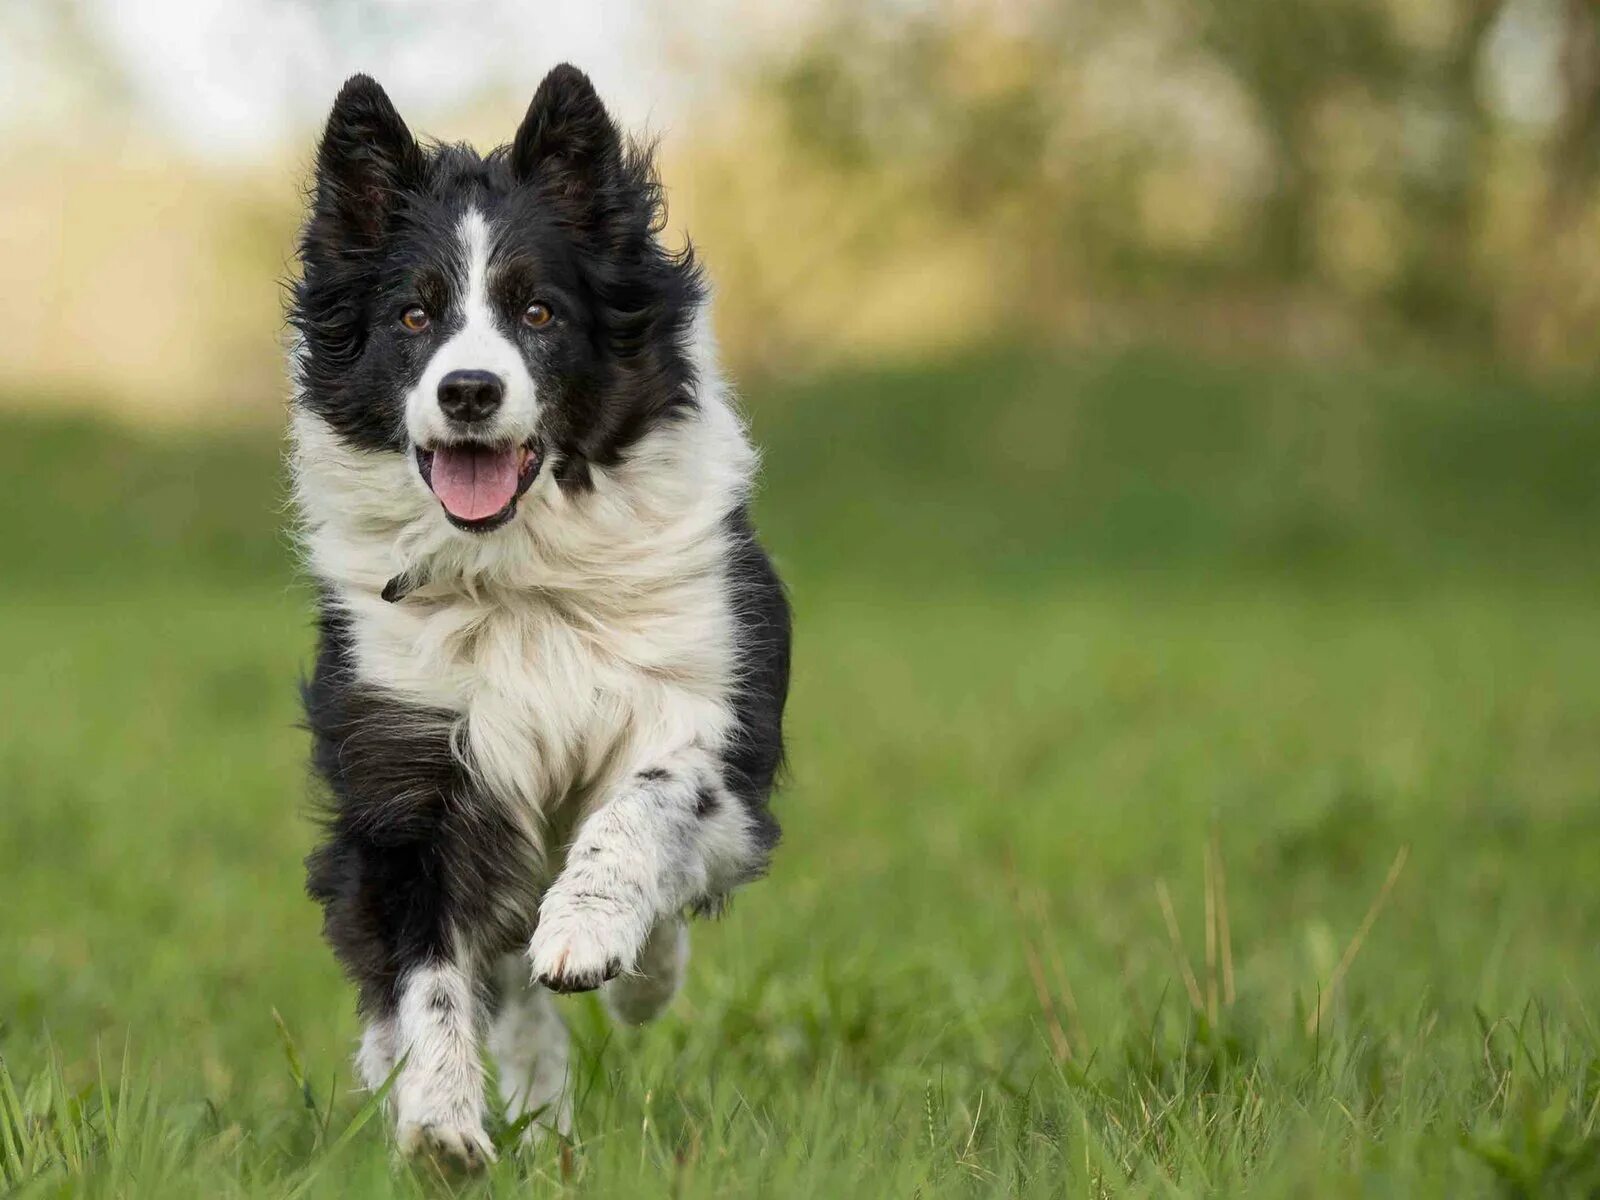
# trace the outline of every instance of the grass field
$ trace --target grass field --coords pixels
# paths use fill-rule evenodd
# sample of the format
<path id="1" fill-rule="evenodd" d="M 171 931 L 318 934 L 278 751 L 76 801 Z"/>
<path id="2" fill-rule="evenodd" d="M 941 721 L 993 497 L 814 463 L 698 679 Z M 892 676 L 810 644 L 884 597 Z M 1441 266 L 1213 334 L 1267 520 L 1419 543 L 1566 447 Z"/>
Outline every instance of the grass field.
<path id="1" fill-rule="evenodd" d="M 611 1033 L 590 997 L 566 1005 L 580 1043 L 578 1135 L 463 1185 L 391 1165 L 381 1120 L 352 1088 L 353 1005 L 302 892 L 300 860 L 312 838 L 294 687 L 309 650 L 308 601 L 280 532 L 282 487 L 272 439 L 158 440 L 80 423 L 10 418 L 0 430 L 0 652 L 8 681 L 0 694 L 0 1194 L 215 1196 L 497 1195 L 851 1197 L 1178 1195 L 1585 1196 L 1600 1191 L 1600 569 L 1600 398 L 1592 388 L 1396 373 L 1212 366 L 1148 354 L 1081 360 L 999 352 L 984 358 L 751 389 L 750 408 L 769 461 L 760 519 L 795 594 L 798 634 L 785 843 L 772 875 L 697 935 L 692 979 L 672 1013 L 645 1032 Z"/>

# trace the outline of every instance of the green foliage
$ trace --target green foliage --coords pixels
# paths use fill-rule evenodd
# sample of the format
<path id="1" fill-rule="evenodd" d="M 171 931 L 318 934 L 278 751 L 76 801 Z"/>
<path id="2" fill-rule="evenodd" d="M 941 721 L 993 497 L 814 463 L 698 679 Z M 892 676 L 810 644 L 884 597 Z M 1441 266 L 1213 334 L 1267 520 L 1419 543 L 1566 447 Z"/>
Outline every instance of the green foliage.
<path id="1" fill-rule="evenodd" d="M 1586 3 L 1521 5 L 1499 0 L 1165 0 L 1157 4 L 1089 0 L 1011 7 L 1002 18 L 954 3 L 835 5 L 769 69 L 765 82 L 798 151 L 844 177 L 907 180 L 873 224 L 887 232 L 906 209 L 943 214 L 956 237 L 985 236 L 999 265 L 979 286 L 998 297 L 999 329 L 1054 335 L 1064 327 L 1162 329 L 1184 340 L 1274 345 L 1286 339 L 1343 355 L 1380 344 L 1430 355 L 1585 365 L 1593 360 L 1594 307 L 1578 293 L 1600 250 L 1590 229 L 1600 194 L 1600 25 Z M 1511 71 L 1527 77 L 1517 87 L 1536 88 L 1556 116 L 1547 130 L 1504 108 L 1496 81 Z M 1512 63 L 1496 42 L 1529 56 Z"/>
<path id="2" fill-rule="evenodd" d="M 1569 1095 L 1560 1090 L 1546 1100 L 1530 1090 L 1519 1096 L 1506 1120 L 1486 1133 L 1469 1137 L 1464 1145 L 1493 1170 L 1506 1196 L 1518 1199 L 1548 1196 L 1592 1196 L 1600 1192 L 1600 1134 L 1579 1129 Z"/>
<path id="3" fill-rule="evenodd" d="M 767 521 L 779 523 L 778 546 L 825 571 L 933 573 L 948 584 L 995 572 L 1057 586 L 1065 569 L 1152 571 L 1177 578 L 1234 578 L 1258 572 L 1303 579 L 1324 570 L 1347 582 L 1365 580 L 1391 586 L 1489 562 L 1504 573 L 1583 570 L 1600 509 L 1591 466 L 1600 451 L 1600 397 L 1589 382 L 1535 389 L 1510 378 L 1455 378 L 1413 372 L 1206 364 L 1164 352 L 1066 359 L 1021 352 L 962 357 L 936 367 L 830 375 L 761 399 L 760 428 L 782 448 L 769 456 Z M 828 527 L 826 539 L 805 536 L 820 520 Z"/>
<path id="4" fill-rule="evenodd" d="M 671 1015 L 644 1031 L 611 1031 L 588 997 L 565 1003 L 579 1045 L 577 1139 L 516 1154 L 516 1129 L 492 1122 L 504 1161 L 482 1182 L 439 1179 L 392 1163 L 377 1102 L 352 1090 L 353 1006 L 301 890 L 300 861 L 312 839 L 294 683 L 310 647 L 308 594 L 294 581 L 282 532 L 279 448 L 268 441 L 141 436 L 100 426 L 8 419 L 0 447 L 0 525 L 10 556 L 1 596 L 0 839 L 0 1195 L 252 1197 L 405 1195 L 766 1196 L 1583 1195 L 1597 1187 L 1599 897 L 1600 651 L 1593 618 L 1597 404 L 1588 389 L 1526 389 L 1509 380 L 1214 366 L 1146 354 L 1077 360 L 1002 354 L 753 390 L 750 407 L 769 464 L 760 517 L 791 584 L 800 620 L 785 841 L 772 876 L 696 932 L 692 980 Z M 1384 875 L 1403 845 L 1411 855 L 1388 893 Z"/>

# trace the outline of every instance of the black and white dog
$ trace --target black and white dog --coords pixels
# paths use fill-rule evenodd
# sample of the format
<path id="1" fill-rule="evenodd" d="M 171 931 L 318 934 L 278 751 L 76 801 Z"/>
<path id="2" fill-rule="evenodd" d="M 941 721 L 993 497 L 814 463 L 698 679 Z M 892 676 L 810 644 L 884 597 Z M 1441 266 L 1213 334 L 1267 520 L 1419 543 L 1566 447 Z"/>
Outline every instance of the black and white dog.
<path id="1" fill-rule="evenodd" d="M 508 1112 L 567 1132 L 566 1032 L 549 994 L 599 988 L 612 1014 L 630 1024 L 655 1016 L 672 998 L 687 963 L 685 913 L 715 911 L 733 888 L 762 874 L 779 832 L 766 807 L 779 765 L 791 635 L 785 594 L 746 517 L 756 458 L 718 371 L 705 312 L 705 286 L 691 254 L 662 249 L 663 204 L 648 151 L 623 139 L 585 74 L 563 65 L 544 78 L 512 143 L 481 156 L 465 146 L 418 144 L 375 81 L 356 75 L 338 94 L 321 143 L 292 306 L 292 468 L 307 560 L 321 587 L 320 650 L 305 696 L 315 767 L 332 793 L 325 841 L 308 860 L 310 893 L 324 907 L 326 935 L 357 987 L 366 1029 L 356 1062 L 374 1088 L 400 1066 L 391 1097 L 400 1146 L 476 1166 L 489 1158 L 479 1036 L 494 1056 Z"/>

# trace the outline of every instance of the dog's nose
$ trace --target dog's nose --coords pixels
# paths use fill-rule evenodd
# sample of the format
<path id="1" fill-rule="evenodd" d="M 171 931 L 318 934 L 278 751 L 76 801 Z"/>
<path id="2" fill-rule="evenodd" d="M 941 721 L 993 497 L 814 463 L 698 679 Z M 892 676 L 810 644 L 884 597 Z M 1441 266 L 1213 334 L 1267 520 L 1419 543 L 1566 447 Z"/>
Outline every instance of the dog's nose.
<path id="1" fill-rule="evenodd" d="M 492 372 L 481 370 L 456 370 L 448 373 L 441 380 L 438 387 L 438 404 L 445 416 L 455 422 L 468 423 L 480 421 L 492 415 L 501 406 L 504 390 L 502 380 Z"/>

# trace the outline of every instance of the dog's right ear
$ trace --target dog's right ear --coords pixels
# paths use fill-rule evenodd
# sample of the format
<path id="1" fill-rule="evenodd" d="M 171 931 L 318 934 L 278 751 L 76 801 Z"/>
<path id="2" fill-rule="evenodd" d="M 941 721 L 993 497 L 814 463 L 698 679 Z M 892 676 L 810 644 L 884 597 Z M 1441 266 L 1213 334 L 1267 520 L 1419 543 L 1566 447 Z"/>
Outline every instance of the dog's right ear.
<path id="1" fill-rule="evenodd" d="M 318 216 L 332 225 L 331 231 L 339 240 L 361 244 L 375 244 L 384 232 L 400 191 L 422 175 L 422 152 L 382 87 L 368 75 L 356 74 L 345 83 L 334 102 L 316 159 L 316 208 Z"/>

